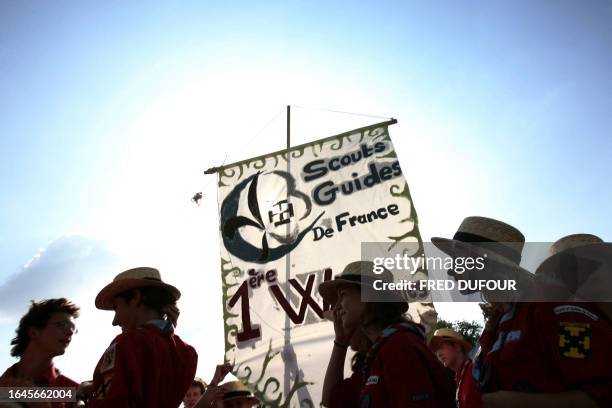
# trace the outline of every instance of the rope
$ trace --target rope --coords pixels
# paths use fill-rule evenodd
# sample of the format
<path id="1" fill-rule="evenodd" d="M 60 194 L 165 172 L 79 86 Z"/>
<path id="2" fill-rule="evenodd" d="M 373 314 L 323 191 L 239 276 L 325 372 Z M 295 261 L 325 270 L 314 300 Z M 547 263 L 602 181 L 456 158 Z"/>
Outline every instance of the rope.
<path id="1" fill-rule="evenodd" d="M 291 105 L 292 107 L 300 109 L 321 111 L 335 113 L 357 116 L 373 118 L 380 119 L 393 119 L 392 117 L 358 113 L 321 108 L 313 107 L 309 107 L 298 105 Z M 270 120 L 253 136 L 252 136 L 248 142 L 238 153 L 239 154 L 245 151 L 252 143 L 256 138 L 260 136 L 267 127 L 279 117 L 284 110 L 282 107 L 277 114 Z M 206 174 L 215 174 L 219 168 L 222 168 L 225 163 L 225 159 L 223 164 L 217 167 L 213 167 L 209 169 L 204 172 Z M 227 153 L 226 158 L 227 160 Z"/>
<path id="2" fill-rule="evenodd" d="M 271 119 L 253 136 L 250 139 L 237 154 L 238 155 L 246 150 L 246 148 L 250 146 L 254 140 L 262 134 L 267 127 L 279 117 L 283 111 L 282 107 L 275 116 Z M 223 167 L 227 158 L 229 153 L 226 154 L 224 161 L 220 166 L 216 166 L 209 169 L 204 172 L 206 174 L 212 174 L 216 173 L 217 169 Z"/>
<path id="3" fill-rule="evenodd" d="M 245 151 L 247 147 L 249 147 L 253 141 L 263 133 L 265 129 L 279 117 L 284 110 L 282 107 L 275 116 L 270 120 L 253 136 L 251 138 L 243 148 L 237 153 L 239 154 Z"/>
<path id="4" fill-rule="evenodd" d="M 309 110 L 325 111 L 326 112 L 345 114 L 357 116 L 367 117 L 381 119 L 392 119 L 392 117 L 367 114 L 343 111 L 329 109 L 313 107 L 309 107 L 297 105 L 291 105 L 292 107 Z"/>

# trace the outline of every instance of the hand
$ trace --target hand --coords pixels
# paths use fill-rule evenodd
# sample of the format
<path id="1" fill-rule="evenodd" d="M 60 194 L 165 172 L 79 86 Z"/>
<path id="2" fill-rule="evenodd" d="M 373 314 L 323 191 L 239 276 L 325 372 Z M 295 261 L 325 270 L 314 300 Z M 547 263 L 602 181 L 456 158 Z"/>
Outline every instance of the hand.
<path id="1" fill-rule="evenodd" d="M 226 362 L 226 363 L 219 365 L 216 366 L 215 372 L 212 379 L 209 385 L 216 386 L 226 377 L 226 375 L 233 369 L 233 365 L 229 363 Z"/>
<path id="2" fill-rule="evenodd" d="M 166 314 L 167 319 L 172 323 L 175 328 L 176 328 L 179 315 L 180 315 L 180 311 L 176 305 L 169 305 L 162 309 L 162 313 Z"/>
<path id="3" fill-rule="evenodd" d="M 352 328 L 348 329 L 343 326 L 340 311 L 341 313 L 341 308 L 335 306 L 332 310 L 333 314 L 332 320 L 334 324 L 335 340 L 337 342 L 344 345 L 349 345 L 352 336 L 356 328 Z"/>
<path id="4" fill-rule="evenodd" d="M 94 391 L 93 386 L 93 381 L 84 381 L 79 385 L 77 389 L 77 393 L 79 396 L 83 396 L 87 398 L 91 397 Z"/>
<path id="5" fill-rule="evenodd" d="M 205 393 L 203 395 L 195 406 L 194 408 L 215 407 L 217 402 L 217 401 L 221 401 L 225 392 L 222 387 L 214 385 L 209 385 L 206 389 Z"/>
<path id="6" fill-rule="evenodd" d="M 489 393 L 482 395 L 482 404 L 483 408 L 489 408 L 502 407 L 504 406 L 499 404 L 504 402 L 503 401 L 502 399 L 504 395 L 504 391 L 497 391 L 499 392 Z"/>

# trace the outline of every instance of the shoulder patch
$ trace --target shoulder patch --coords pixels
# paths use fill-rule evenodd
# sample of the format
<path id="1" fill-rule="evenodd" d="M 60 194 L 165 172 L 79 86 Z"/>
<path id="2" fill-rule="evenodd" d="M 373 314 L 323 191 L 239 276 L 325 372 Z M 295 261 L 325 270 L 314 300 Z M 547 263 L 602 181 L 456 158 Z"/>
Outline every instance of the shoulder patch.
<path id="1" fill-rule="evenodd" d="M 563 306 L 558 306 L 553 309 L 554 313 L 558 315 L 565 313 L 578 313 L 586 316 L 596 321 L 600 318 L 590 311 L 582 307 L 573 305 L 561 305 Z"/>
<path id="2" fill-rule="evenodd" d="M 521 330 L 516 330 L 508 332 L 506 339 L 506 344 L 520 340 L 521 336 Z"/>
<path id="3" fill-rule="evenodd" d="M 559 352 L 562 357 L 571 358 L 584 359 L 590 357 L 591 345 L 591 329 L 590 324 L 570 322 L 560 322 L 559 343 Z"/>
<path id="4" fill-rule="evenodd" d="M 420 394 L 414 395 L 412 396 L 412 400 L 415 402 L 420 402 L 430 400 L 432 397 L 432 395 L 428 393 L 422 393 L 424 394 Z"/>
<path id="5" fill-rule="evenodd" d="M 116 355 L 116 344 L 114 341 L 107 349 L 103 355 L 101 359 L 99 371 L 103 373 L 114 368 Z"/>

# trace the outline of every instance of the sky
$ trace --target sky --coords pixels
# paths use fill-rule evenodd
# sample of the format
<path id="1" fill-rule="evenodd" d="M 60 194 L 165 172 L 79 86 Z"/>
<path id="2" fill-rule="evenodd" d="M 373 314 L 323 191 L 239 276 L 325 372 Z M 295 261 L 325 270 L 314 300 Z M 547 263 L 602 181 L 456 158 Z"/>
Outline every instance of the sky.
<path id="1" fill-rule="evenodd" d="M 97 360 L 119 329 L 111 326 L 112 314 L 93 308 L 94 295 L 121 270 L 140 265 L 157 265 L 165 279 L 183 290 L 178 333 L 201 351 L 197 374 L 208 379 L 223 356 L 216 187 L 214 177 L 202 175 L 207 168 L 284 148 L 285 141 L 284 106 L 292 105 L 292 144 L 302 143 L 384 120 L 312 109 L 316 108 L 398 118 L 390 131 L 417 210 L 423 241 L 433 236 L 452 236 L 464 217 L 476 214 L 500 219 L 519 228 L 530 241 L 553 241 L 569 233 L 588 232 L 612 240 L 610 173 L 612 169 L 612 80 L 612 3 L 604 1 L 551 1 L 334 2 L 298 1 L 272 2 L 80 2 L 3 0 L 0 4 L 0 243 L 0 339 L 0 366 L 11 365 L 9 341 L 30 300 L 67 295 L 82 307 L 78 331 L 66 355 L 56 360 L 63 372 L 79 381 L 89 379 Z M 436 304 L 441 319 L 480 318 L 476 305 Z M 200 207 L 189 200 L 199 190 L 205 195 Z"/>

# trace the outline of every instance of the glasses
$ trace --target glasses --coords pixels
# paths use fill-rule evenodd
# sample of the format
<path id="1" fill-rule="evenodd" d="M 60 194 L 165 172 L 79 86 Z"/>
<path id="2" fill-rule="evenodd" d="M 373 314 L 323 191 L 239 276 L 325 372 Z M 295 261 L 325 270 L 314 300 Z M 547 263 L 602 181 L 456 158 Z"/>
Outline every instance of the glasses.
<path id="1" fill-rule="evenodd" d="M 76 334 L 78 333 L 78 329 L 76 328 L 75 324 L 69 321 L 58 321 L 54 322 L 49 322 L 49 324 L 61 330 L 69 330 L 72 334 Z"/>

